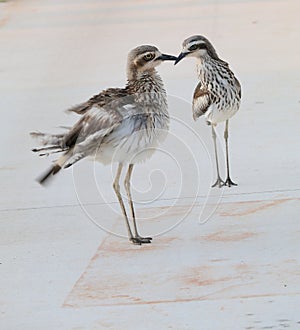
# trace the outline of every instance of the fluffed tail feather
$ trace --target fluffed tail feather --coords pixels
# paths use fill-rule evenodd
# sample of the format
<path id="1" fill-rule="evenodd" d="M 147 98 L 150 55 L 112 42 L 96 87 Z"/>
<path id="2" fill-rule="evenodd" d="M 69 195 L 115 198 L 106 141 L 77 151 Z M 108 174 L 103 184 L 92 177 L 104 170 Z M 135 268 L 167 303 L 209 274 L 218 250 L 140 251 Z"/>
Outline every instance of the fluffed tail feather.
<path id="1" fill-rule="evenodd" d="M 57 173 L 61 170 L 61 166 L 57 164 L 54 164 L 44 173 L 35 180 L 42 185 L 44 185 L 46 183 L 49 178 Z"/>
<path id="2" fill-rule="evenodd" d="M 57 160 L 48 170 L 36 179 L 36 181 L 43 185 L 44 184 L 53 176 L 59 172 L 64 166 L 69 159 L 72 154 L 72 149 L 68 151 Z"/>
<path id="3" fill-rule="evenodd" d="M 49 156 L 51 154 L 63 152 L 67 150 L 68 149 L 64 149 L 60 147 L 62 146 L 45 146 L 47 147 L 36 148 L 32 149 L 32 151 L 39 154 L 39 156 Z"/>
<path id="4" fill-rule="evenodd" d="M 89 111 L 90 106 L 88 102 L 85 102 L 74 106 L 70 108 L 65 111 L 67 113 L 74 112 L 80 115 L 83 115 L 88 109 Z"/>
<path id="5" fill-rule="evenodd" d="M 33 138 L 37 139 L 40 144 L 48 147 L 49 145 L 54 146 L 60 146 L 62 141 L 64 137 L 64 134 L 51 134 L 39 132 L 30 132 L 30 134 Z"/>

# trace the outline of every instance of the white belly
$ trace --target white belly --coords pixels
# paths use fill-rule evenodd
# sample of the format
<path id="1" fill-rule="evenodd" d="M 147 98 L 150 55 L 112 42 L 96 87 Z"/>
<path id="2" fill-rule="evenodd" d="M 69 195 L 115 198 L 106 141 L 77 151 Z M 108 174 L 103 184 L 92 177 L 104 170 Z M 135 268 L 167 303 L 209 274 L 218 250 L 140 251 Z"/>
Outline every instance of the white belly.
<path id="1" fill-rule="evenodd" d="M 212 104 L 208 109 L 205 114 L 205 117 L 207 121 L 213 124 L 216 124 L 225 121 L 229 119 L 233 116 L 235 115 L 239 108 L 238 106 L 234 106 L 226 108 L 220 108 L 218 107 L 214 104 Z"/>
<path id="2" fill-rule="evenodd" d="M 150 132 L 145 130 L 136 131 L 131 135 L 124 138 L 118 141 L 118 144 L 113 144 L 111 143 L 107 144 L 103 143 L 98 150 L 94 158 L 98 161 L 104 164 L 108 164 L 113 162 L 124 163 L 124 164 L 129 163 L 133 164 L 145 161 L 151 157 L 160 143 L 164 141 L 168 133 L 167 129 L 156 129 Z"/>

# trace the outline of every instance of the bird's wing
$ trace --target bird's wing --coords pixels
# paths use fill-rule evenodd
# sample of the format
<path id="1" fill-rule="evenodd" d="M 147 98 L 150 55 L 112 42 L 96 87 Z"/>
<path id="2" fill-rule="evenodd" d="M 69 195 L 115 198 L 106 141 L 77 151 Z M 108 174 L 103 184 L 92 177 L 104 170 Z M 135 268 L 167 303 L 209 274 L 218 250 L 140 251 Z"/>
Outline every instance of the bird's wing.
<path id="1" fill-rule="evenodd" d="M 209 91 L 202 87 L 201 82 L 199 82 L 195 89 L 193 97 L 193 106 L 192 104 L 193 112 L 193 116 L 194 120 L 197 120 L 197 118 L 203 115 L 208 109 L 211 103 L 210 99 L 210 95 Z"/>
<path id="2" fill-rule="evenodd" d="M 234 82 L 238 92 L 239 97 L 241 98 L 241 86 L 237 78 L 235 76 L 234 78 Z"/>
<path id="3" fill-rule="evenodd" d="M 37 179 L 39 183 L 43 184 L 47 182 L 49 178 L 59 172 L 62 168 L 66 168 L 71 166 L 81 159 L 93 153 L 100 145 L 104 137 L 115 129 L 122 121 L 122 116 L 118 109 L 109 108 L 107 109 L 95 106 L 86 112 L 74 126 L 62 137 L 60 136 L 59 144 L 55 145 L 55 152 L 64 152 L 64 154 L 44 173 Z M 33 151 L 47 150 L 50 154 L 53 146 L 47 146 L 47 145 L 41 149 L 34 149 Z"/>
<path id="4" fill-rule="evenodd" d="M 41 184 L 46 183 L 49 179 L 63 168 L 70 167 L 81 159 L 94 153 L 105 138 L 109 135 L 125 121 L 135 114 L 140 113 L 139 109 L 139 105 L 135 100 L 134 95 L 126 88 L 110 88 L 94 96 L 86 102 L 74 107 L 69 110 L 78 113 L 81 117 L 74 126 L 69 129 L 65 134 L 47 134 L 39 132 L 32 133 L 33 136 L 39 139 L 43 147 L 33 149 L 34 152 L 38 152 L 42 155 L 47 155 L 52 153 L 63 152 L 62 156 L 58 158 L 50 168 L 37 179 Z M 133 129 L 131 126 L 129 129 L 122 131 L 125 136 L 130 135 Z"/>
<path id="5" fill-rule="evenodd" d="M 119 110 L 114 108 L 100 107 L 95 105 L 90 108 L 70 130 L 64 137 L 62 144 L 64 146 L 70 148 L 80 144 L 88 145 L 89 141 L 96 139 L 101 139 L 115 128 L 119 125 L 122 120 L 122 116 Z"/>
<path id="6" fill-rule="evenodd" d="M 67 112 L 74 112 L 78 114 L 83 115 L 94 106 L 96 105 L 100 107 L 106 106 L 109 103 L 113 101 L 127 96 L 128 94 L 127 89 L 125 88 L 110 88 L 105 90 L 104 90 L 98 94 L 97 94 L 92 97 L 87 101 L 80 104 L 74 106 L 67 110 Z"/>
<path id="7" fill-rule="evenodd" d="M 127 96 L 115 98 L 105 103 L 101 102 L 97 103 L 95 100 L 94 104 L 65 135 L 62 141 L 61 146 L 65 148 L 70 148 L 75 147 L 73 151 L 77 152 L 84 153 L 84 156 L 88 155 L 96 150 L 101 143 L 103 138 L 105 137 L 115 129 L 120 126 L 124 119 L 131 116 L 135 113 L 138 112 L 139 106 L 135 101 L 134 95 L 125 95 Z"/>

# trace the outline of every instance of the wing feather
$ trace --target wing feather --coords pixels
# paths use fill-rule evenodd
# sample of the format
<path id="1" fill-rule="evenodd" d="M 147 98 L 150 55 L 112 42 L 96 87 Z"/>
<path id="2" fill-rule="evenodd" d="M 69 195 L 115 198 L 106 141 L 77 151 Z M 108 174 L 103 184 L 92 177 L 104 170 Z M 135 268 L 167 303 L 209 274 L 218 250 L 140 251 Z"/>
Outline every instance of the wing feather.
<path id="1" fill-rule="evenodd" d="M 106 106 L 111 102 L 124 97 L 128 96 L 128 92 L 126 87 L 124 88 L 111 88 L 104 90 L 98 94 L 97 94 L 92 97 L 87 101 L 80 104 L 74 106 L 67 110 L 65 111 L 68 112 L 74 112 L 78 114 L 83 115 L 93 107 L 96 105 L 100 107 L 102 107 Z"/>
<path id="2" fill-rule="evenodd" d="M 196 120 L 205 113 L 208 109 L 211 103 L 210 99 L 210 95 L 209 91 L 202 87 L 201 82 L 199 82 L 195 89 L 193 97 L 193 106 L 192 104 L 193 112 L 193 119 Z"/>
<path id="3" fill-rule="evenodd" d="M 66 133 L 57 135 L 47 134 L 36 132 L 31 135 L 39 139 L 44 148 L 37 148 L 32 150 L 38 152 L 47 151 L 47 155 L 52 152 L 65 152 L 46 172 L 37 179 L 42 184 L 54 175 L 60 171 L 60 169 L 70 167 L 78 161 L 93 154 L 101 144 L 113 131 L 117 129 L 127 121 L 129 117 L 140 113 L 138 103 L 136 103 L 133 95 L 127 95 L 121 96 L 119 92 L 117 96 L 111 100 L 107 94 L 98 95 L 94 97 L 93 104 L 86 105 L 86 107 L 82 106 L 81 111 L 77 112 L 82 115 L 75 125 L 69 129 Z M 130 136 L 131 132 L 126 132 L 121 129 L 123 134 Z"/>

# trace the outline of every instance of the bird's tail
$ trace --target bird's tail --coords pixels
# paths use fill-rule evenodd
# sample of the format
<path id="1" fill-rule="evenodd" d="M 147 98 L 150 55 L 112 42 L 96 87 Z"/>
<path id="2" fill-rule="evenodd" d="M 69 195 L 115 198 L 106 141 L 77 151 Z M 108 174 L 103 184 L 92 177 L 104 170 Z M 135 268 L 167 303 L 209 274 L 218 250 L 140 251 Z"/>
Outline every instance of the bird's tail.
<path id="1" fill-rule="evenodd" d="M 72 155 L 72 151 L 70 150 L 69 150 L 63 154 L 52 166 L 37 178 L 36 181 L 43 185 L 44 184 L 53 176 L 59 172 L 65 165 L 68 161 Z"/>
<path id="2" fill-rule="evenodd" d="M 51 145 L 52 146 L 61 146 L 65 134 L 51 134 L 39 132 L 31 132 L 30 134 L 33 138 L 37 139 L 40 145 L 47 146 Z"/>
<path id="3" fill-rule="evenodd" d="M 72 156 L 72 148 L 65 147 L 63 141 L 65 134 L 50 134 L 38 132 L 31 132 L 30 134 L 33 138 L 37 139 L 41 147 L 32 149 L 33 152 L 37 152 L 41 156 L 47 156 L 54 153 L 64 152 L 64 154 L 58 158 L 50 168 L 36 179 L 40 184 L 45 184 L 49 179 L 60 171 Z"/>
<path id="4" fill-rule="evenodd" d="M 50 134 L 38 132 L 31 132 L 30 134 L 33 138 L 37 139 L 39 143 L 39 144 L 43 146 L 38 148 L 33 148 L 32 151 L 38 153 L 40 157 L 41 156 L 48 156 L 49 154 L 63 152 L 68 150 L 70 148 L 66 147 L 63 147 L 63 142 L 64 134 Z"/>

